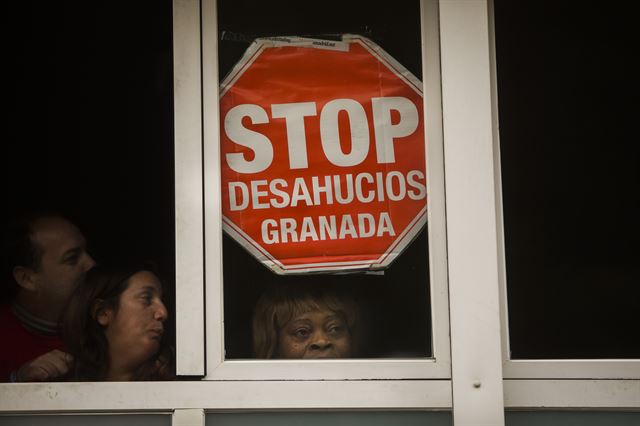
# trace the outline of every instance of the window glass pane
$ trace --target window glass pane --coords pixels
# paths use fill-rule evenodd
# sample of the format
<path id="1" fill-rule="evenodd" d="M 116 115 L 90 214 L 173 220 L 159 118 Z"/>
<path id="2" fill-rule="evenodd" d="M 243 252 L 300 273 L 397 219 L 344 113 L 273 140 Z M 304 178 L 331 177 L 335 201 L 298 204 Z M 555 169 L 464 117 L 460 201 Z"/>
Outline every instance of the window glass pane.
<path id="1" fill-rule="evenodd" d="M 1 222 L 4 226 L 38 209 L 67 215 L 86 239 L 88 253 L 100 266 L 121 265 L 138 259 L 153 262 L 163 285 L 163 297 L 169 319 L 164 320 L 165 338 L 173 345 L 175 275 L 172 55 L 172 23 L 171 0 L 138 2 L 130 5 L 76 1 L 10 5 L 8 33 L 4 36 L 11 60 L 7 90 L 11 107 L 3 145 L 2 166 L 3 209 Z M 32 305 L 25 310 L 36 316 L 45 315 L 54 322 L 55 312 L 66 312 L 52 296 L 47 296 L 51 313 Z M 17 299 L 9 293 L 13 265 L 3 265 L 3 306 Z M 46 287 L 56 295 L 62 272 L 58 271 Z M 22 349 L 16 345 L 2 349 L 18 354 Z M 71 267 L 72 258 L 59 268 Z M 3 254 L 3 263 L 10 263 L 9 257 Z M 43 256 L 48 259 L 50 252 L 44 249 Z"/>
<path id="2" fill-rule="evenodd" d="M 509 426 L 535 426 L 539 425 L 552 426 L 586 426 L 607 424 L 613 426 L 624 426 L 636 424 L 640 419 L 640 413 L 634 412 L 581 411 L 551 411 L 547 412 L 521 411 L 507 411 L 505 414 L 505 424 Z"/>
<path id="3" fill-rule="evenodd" d="M 260 425 L 264 426 L 279 425 L 291 425 L 306 424 L 310 426 L 328 424 L 339 426 L 347 426 L 368 425 L 372 426 L 394 424 L 400 426 L 414 426 L 427 424 L 435 426 L 443 426 L 452 424 L 451 412 L 381 412 L 319 413 L 237 413 L 233 414 L 211 413 L 206 415 L 206 423 L 224 426 L 243 425 Z"/>
<path id="4" fill-rule="evenodd" d="M 171 425 L 171 415 L 143 414 L 139 414 L 115 415 L 111 414 L 109 415 L 23 415 L 18 416 L 16 415 L 0 416 L 0 423 L 6 426 L 80 426 L 88 424 L 97 426 L 124 425 L 147 426 L 167 426 Z"/>
<path id="5" fill-rule="evenodd" d="M 224 274 L 225 350 L 227 359 L 250 358 L 255 356 L 252 346 L 252 319 L 258 298 L 269 288 L 289 286 L 288 294 L 307 285 L 321 288 L 336 287 L 339 295 L 355 302 L 359 312 L 350 357 L 428 357 L 432 355 L 430 321 L 428 253 L 426 226 L 419 232 L 401 255 L 386 269 L 373 274 L 357 273 L 286 276 L 274 274 L 243 247 L 238 236 L 234 239 L 225 233 L 223 248 Z M 420 13 L 419 1 L 408 2 L 401 7 L 392 4 L 374 7 L 363 1 L 348 2 L 330 1 L 313 8 L 302 7 L 296 2 L 223 1 L 218 1 L 219 51 L 219 75 L 224 88 L 234 74 L 234 66 L 241 60 L 255 38 L 295 36 L 340 43 L 344 34 L 360 35 L 378 45 L 419 80 L 421 75 Z M 299 82 L 305 68 L 304 61 L 287 68 L 291 74 L 289 95 L 304 92 L 313 106 L 306 105 L 304 126 L 316 126 L 328 99 L 313 99 L 314 87 L 320 92 L 328 87 L 321 74 L 316 82 L 306 85 Z M 230 115 L 225 111 L 226 93 L 232 93 L 237 99 L 251 96 L 276 86 L 283 88 L 285 79 L 277 82 L 261 80 L 249 90 L 228 92 L 221 88 L 222 115 L 223 163 L 227 158 L 224 151 L 225 137 L 235 140 L 237 146 L 246 139 L 246 132 L 241 136 L 229 136 Z M 276 143 L 274 161 L 264 160 L 268 167 L 291 170 L 313 168 L 316 158 L 309 154 L 308 164 L 304 162 L 304 144 L 297 144 L 287 156 L 279 154 Z M 275 96 L 256 117 L 239 122 L 259 133 L 265 129 L 251 126 L 261 120 L 284 122 L 285 111 L 272 106 L 293 101 Z M 368 210 L 345 210 L 336 203 L 329 208 L 310 210 L 309 217 L 352 214 L 357 228 L 357 214 Z M 235 207 L 247 217 L 277 210 L 273 206 L 257 209 L 242 206 L 242 191 L 236 187 Z M 348 234 L 341 242 L 321 255 L 319 259 L 340 255 L 355 238 Z M 350 152 L 344 130 L 354 130 L 344 125 L 347 115 L 344 110 L 339 114 L 342 154 Z M 263 61 L 260 55 L 254 62 L 247 61 L 247 67 L 260 66 L 272 71 L 279 69 L 275 61 Z M 336 90 L 335 99 L 345 99 L 357 110 L 362 107 L 353 104 L 353 97 Z M 308 136 L 308 152 L 312 152 L 312 145 L 320 146 L 320 136 Z M 380 88 L 376 95 L 369 95 L 362 103 L 366 111 L 371 108 L 371 99 L 384 93 Z M 394 109 L 391 121 L 394 125 L 408 117 Z M 373 123 L 363 134 L 374 145 Z M 247 164 L 256 158 L 245 149 L 245 156 L 240 158 Z M 326 75 L 339 76 L 339 67 L 327 70 Z M 225 202 L 225 193 L 230 187 L 223 177 L 223 206 Z M 321 178 L 333 174 L 319 170 L 315 174 Z M 375 150 L 371 147 L 367 159 L 375 159 Z M 376 65 L 376 72 L 386 72 L 387 68 Z M 385 175 L 397 164 L 389 162 Z M 345 165 L 343 174 L 354 172 Z M 335 77 L 336 86 L 340 85 L 340 77 Z M 299 234 L 285 238 L 303 238 Z M 284 329 L 278 331 L 282 341 Z M 279 226 L 282 231 L 282 222 L 274 221 Z M 269 179 L 281 177 L 275 173 Z M 232 227 L 225 218 L 225 226 Z M 303 226 L 298 222 L 298 233 Z M 416 158 L 423 154 L 417 151 Z M 300 99 L 292 103 L 303 103 Z M 291 177 L 290 188 L 294 185 Z"/>
<path id="6" fill-rule="evenodd" d="M 640 150 L 635 140 L 637 121 L 634 106 L 637 95 L 637 68 L 633 56 L 635 35 L 633 14 L 625 10 L 564 4 L 549 8 L 538 2 L 528 2 L 526 7 L 496 0 L 496 37 L 502 180 L 505 232 L 510 344 L 512 358 L 640 358 L 640 340 L 635 338 L 640 308 L 640 221 L 640 191 Z"/>

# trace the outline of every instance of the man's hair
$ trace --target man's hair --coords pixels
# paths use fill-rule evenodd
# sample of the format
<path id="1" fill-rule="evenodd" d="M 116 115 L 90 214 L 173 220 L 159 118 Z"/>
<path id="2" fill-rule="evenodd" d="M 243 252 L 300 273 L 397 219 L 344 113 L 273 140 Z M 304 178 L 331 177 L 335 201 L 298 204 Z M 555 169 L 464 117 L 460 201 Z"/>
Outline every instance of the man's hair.
<path id="1" fill-rule="evenodd" d="M 12 297 L 17 291 L 19 287 L 13 276 L 13 269 L 17 266 L 21 266 L 29 268 L 37 272 L 40 269 L 44 250 L 33 238 L 34 234 L 33 229 L 35 224 L 42 219 L 56 217 L 65 218 L 65 216 L 57 212 L 51 211 L 38 211 L 24 215 L 9 223 L 4 232 L 2 238 L 1 254 L 3 261 L 3 281 L 7 284 L 6 289 L 7 296 Z"/>
<path id="2" fill-rule="evenodd" d="M 343 317 L 353 341 L 358 315 L 358 309 L 356 303 L 344 292 L 330 286 L 317 283 L 312 285 L 300 283 L 285 285 L 271 285 L 259 298 L 255 308 L 253 320 L 253 347 L 255 358 L 278 358 L 277 352 L 279 332 L 289 321 L 302 314 L 316 310 L 328 309 Z"/>

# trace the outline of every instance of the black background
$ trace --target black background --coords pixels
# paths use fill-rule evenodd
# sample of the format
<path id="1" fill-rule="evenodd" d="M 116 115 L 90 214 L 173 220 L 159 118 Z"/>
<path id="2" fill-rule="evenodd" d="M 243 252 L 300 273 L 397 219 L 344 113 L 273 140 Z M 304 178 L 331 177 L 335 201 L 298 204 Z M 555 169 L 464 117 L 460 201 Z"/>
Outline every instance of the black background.
<path id="1" fill-rule="evenodd" d="M 125 258 L 145 258 L 157 263 L 166 288 L 168 307 L 172 313 L 175 268 L 174 259 L 173 94 L 171 1 L 148 0 L 124 3 L 83 1 L 39 2 L 10 2 L 3 6 L 3 51 L 5 124 L 2 148 L 2 223 L 33 209 L 53 209 L 66 215 L 76 222 L 87 237 L 90 252 L 98 262 L 109 263 Z"/>
<path id="2" fill-rule="evenodd" d="M 498 88 L 511 350 L 513 358 L 640 358 L 640 340 L 638 334 L 640 307 L 640 151 L 638 144 L 638 31 L 634 11 L 619 3 L 616 7 L 567 2 L 513 2 L 497 0 L 495 4 Z"/>

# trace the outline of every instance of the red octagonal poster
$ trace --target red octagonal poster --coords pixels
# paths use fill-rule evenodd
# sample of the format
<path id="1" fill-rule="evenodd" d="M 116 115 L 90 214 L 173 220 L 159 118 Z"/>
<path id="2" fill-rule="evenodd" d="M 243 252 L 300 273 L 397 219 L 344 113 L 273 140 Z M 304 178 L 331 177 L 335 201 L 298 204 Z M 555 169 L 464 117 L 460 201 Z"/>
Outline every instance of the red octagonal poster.
<path id="1" fill-rule="evenodd" d="M 223 229 L 268 267 L 281 274 L 383 269 L 389 265 L 414 238 L 426 221 L 426 174 L 422 83 L 372 41 L 360 36 L 346 35 L 339 41 L 281 37 L 256 40 L 222 83 L 220 90 L 221 152 Z"/>

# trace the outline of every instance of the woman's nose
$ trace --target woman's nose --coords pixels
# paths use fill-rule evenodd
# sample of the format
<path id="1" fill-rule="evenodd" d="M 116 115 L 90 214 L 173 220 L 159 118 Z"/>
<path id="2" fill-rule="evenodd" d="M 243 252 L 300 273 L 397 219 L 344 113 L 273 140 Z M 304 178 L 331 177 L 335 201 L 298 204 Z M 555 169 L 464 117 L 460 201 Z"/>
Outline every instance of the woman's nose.
<path id="1" fill-rule="evenodd" d="M 323 332 L 318 332 L 313 335 L 312 340 L 309 347 L 313 350 L 325 350 L 331 348 L 333 344 L 330 338 Z"/>

